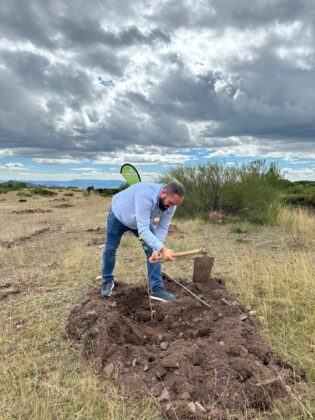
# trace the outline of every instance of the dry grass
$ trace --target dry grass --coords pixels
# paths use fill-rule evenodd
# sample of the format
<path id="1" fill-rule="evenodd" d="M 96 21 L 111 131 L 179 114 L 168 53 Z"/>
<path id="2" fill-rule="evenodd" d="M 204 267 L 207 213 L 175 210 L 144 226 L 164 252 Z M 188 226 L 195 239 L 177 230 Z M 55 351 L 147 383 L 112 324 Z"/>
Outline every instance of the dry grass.
<path id="1" fill-rule="evenodd" d="M 54 213 L 17 215 L 11 213 L 18 208 L 49 208 L 58 203 L 42 197 L 29 198 L 27 203 L 19 204 L 15 193 L 6 194 L 7 201 L 0 203 L 1 220 L 5 220 L 1 227 L 1 240 L 11 241 L 48 226 L 51 231 L 9 249 L 0 246 L 0 286 L 9 282 L 13 288 L 20 289 L 21 293 L 10 296 L 1 301 L 0 312 L 0 394 L 0 418 L 9 419 L 73 419 L 157 419 L 161 416 L 153 400 L 148 400 L 137 406 L 121 396 L 114 385 L 100 383 L 85 360 L 81 345 L 75 345 L 66 339 L 64 331 L 68 313 L 74 304 L 82 301 L 90 287 L 98 285 L 94 278 L 100 274 L 102 249 L 86 245 L 98 235 L 85 230 L 91 228 L 104 227 L 109 200 L 93 195 L 87 198 L 76 192 L 67 202 L 75 206 L 67 209 L 53 209 Z M 232 233 L 229 226 L 212 224 L 197 220 L 175 222 L 183 234 L 168 237 L 168 245 L 178 251 L 207 246 L 215 257 L 214 273 L 226 279 L 228 285 L 244 303 L 252 306 L 263 317 L 262 328 L 266 338 L 277 352 L 300 371 L 304 369 L 310 381 L 315 380 L 314 251 L 314 215 L 301 211 L 293 212 L 283 209 L 277 227 L 254 230 L 243 234 Z M 116 275 L 118 279 L 136 283 L 146 281 L 144 254 L 135 237 L 126 235 L 118 252 Z M 307 384 L 287 402 L 276 404 L 273 413 L 266 418 L 310 418 L 309 412 L 315 416 L 312 384 Z M 164 270 L 177 278 L 191 278 L 193 266 L 192 258 L 184 258 L 164 265 Z"/>
<path id="2" fill-rule="evenodd" d="M 295 237 L 300 238 L 302 242 L 311 243 L 312 241 L 314 245 L 315 234 L 314 211 L 303 208 L 286 207 L 282 207 L 279 212 L 276 224 L 282 228 L 289 232 Z"/>

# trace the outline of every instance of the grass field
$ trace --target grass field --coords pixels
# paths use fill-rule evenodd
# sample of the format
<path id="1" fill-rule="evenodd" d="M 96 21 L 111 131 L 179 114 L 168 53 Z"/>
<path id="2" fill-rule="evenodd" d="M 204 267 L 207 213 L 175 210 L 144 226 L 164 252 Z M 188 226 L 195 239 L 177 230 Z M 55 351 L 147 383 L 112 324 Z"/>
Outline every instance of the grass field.
<path id="1" fill-rule="evenodd" d="M 67 317 L 73 305 L 82 301 L 90 288 L 99 284 L 94 278 L 100 274 L 102 250 L 92 243 L 101 242 L 103 236 L 88 229 L 103 228 L 110 200 L 94 195 L 85 198 L 79 191 L 66 198 L 61 191 L 56 197 L 27 197 L 27 203 L 19 203 L 16 192 L 10 192 L 0 201 L 1 225 L 0 268 L 0 373 L 0 419 L 160 419 L 162 415 L 155 401 L 151 399 L 136 404 L 120 396 L 114 384 L 101 382 L 86 361 L 82 347 L 69 341 L 64 333 Z M 288 401 L 275 403 L 273 412 L 260 415 L 260 419 L 298 419 L 315 418 L 315 283 L 315 216 L 307 211 L 283 209 L 278 218 L 277 225 L 272 227 L 258 227 L 247 224 L 214 224 L 201 220 L 174 221 L 181 233 L 168 238 L 167 245 L 178 251 L 206 246 L 215 258 L 214 274 L 223 278 L 233 293 L 244 303 L 255 309 L 261 318 L 262 334 L 280 356 L 295 367 L 298 372 L 305 372 L 309 382 L 290 390 Z M 126 234 L 118 251 L 116 278 L 133 283 L 146 282 L 145 261 L 143 251 L 135 238 Z M 193 259 L 185 258 L 164 265 L 164 271 L 177 278 L 192 278 Z M 50 213 L 15 214 L 14 210 L 32 209 L 52 209 Z M 55 208 L 61 204 L 69 204 L 74 207 Z"/>

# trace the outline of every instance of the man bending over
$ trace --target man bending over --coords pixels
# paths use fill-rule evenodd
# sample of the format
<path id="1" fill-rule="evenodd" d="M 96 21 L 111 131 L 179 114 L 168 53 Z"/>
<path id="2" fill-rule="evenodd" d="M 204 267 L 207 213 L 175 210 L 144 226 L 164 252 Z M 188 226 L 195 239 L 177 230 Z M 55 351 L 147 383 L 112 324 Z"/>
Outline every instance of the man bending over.
<path id="1" fill-rule="evenodd" d="M 155 259 L 160 253 L 164 259 L 169 261 L 173 260 L 174 251 L 164 246 L 164 242 L 166 237 L 171 219 L 176 210 L 176 206 L 182 203 L 185 195 L 185 187 L 180 183 L 175 181 L 165 185 L 153 183 L 139 182 L 118 193 L 113 197 L 111 207 L 109 211 L 107 223 L 107 233 L 106 242 L 103 254 L 102 281 L 101 297 L 110 297 L 114 286 L 114 277 L 113 273 L 115 265 L 116 256 L 116 252 L 121 240 L 122 236 L 126 231 L 130 231 L 139 237 L 147 258 L 147 266 L 150 289 L 150 298 L 164 302 L 168 302 L 174 299 L 174 295 L 165 290 L 163 286 L 161 267 L 161 263 Z M 159 217 L 159 222 L 155 228 L 152 222 L 155 217 Z"/>

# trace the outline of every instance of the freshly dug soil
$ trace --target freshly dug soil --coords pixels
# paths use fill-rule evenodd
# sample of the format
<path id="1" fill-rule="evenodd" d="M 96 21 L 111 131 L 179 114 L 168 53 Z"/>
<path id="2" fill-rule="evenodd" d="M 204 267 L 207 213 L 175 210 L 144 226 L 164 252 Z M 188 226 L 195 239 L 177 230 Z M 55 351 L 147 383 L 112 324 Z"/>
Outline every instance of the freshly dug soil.
<path id="1" fill-rule="evenodd" d="M 164 279 L 165 288 L 176 294 L 176 300 L 171 303 L 165 303 L 153 301 L 151 310 L 148 297 L 146 284 L 134 286 L 117 282 L 110 299 L 102 299 L 99 295 L 99 289 L 92 290 L 87 300 L 73 308 L 68 319 L 67 332 L 71 337 L 84 343 L 87 354 L 103 377 L 109 377 L 119 383 L 122 394 L 137 399 L 150 395 L 156 396 L 168 417 L 181 419 L 196 418 L 226 418 L 226 413 L 241 419 L 246 411 L 247 419 L 262 410 L 268 410 L 271 406 L 273 399 L 284 397 L 286 393 L 286 386 L 294 383 L 296 378 L 291 367 L 277 358 L 263 341 L 259 334 L 259 329 L 254 316 L 229 293 L 220 279 L 211 279 L 208 284 L 200 287 L 189 281 L 176 279 L 208 304 L 210 308 L 199 301 L 171 280 Z"/>

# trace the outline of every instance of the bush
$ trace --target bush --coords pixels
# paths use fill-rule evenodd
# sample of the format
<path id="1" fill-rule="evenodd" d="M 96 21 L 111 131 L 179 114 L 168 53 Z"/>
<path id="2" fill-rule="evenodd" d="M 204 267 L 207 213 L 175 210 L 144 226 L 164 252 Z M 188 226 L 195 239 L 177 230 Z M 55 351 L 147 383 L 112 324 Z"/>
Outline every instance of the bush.
<path id="1" fill-rule="evenodd" d="M 21 191 L 17 193 L 17 196 L 26 197 L 32 197 L 32 194 L 28 191 Z"/>
<path id="2" fill-rule="evenodd" d="M 53 196 L 58 195 L 58 193 L 50 189 L 39 186 L 32 188 L 31 193 L 32 191 L 32 194 L 44 196 Z"/>
<path id="3" fill-rule="evenodd" d="M 220 193 L 221 188 L 226 184 L 232 181 L 235 177 L 235 175 L 233 171 L 226 169 L 221 165 L 217 164 L 204 164 L 194 167 L 181 166 L 172 169 L 160 178 L 160 182 L 167 183 L 175 179 L 181 182 L 185 187 L 187 194 L 183 203 L 178 209 L 176 214 L 179 216 L 199 216 L 206 215 L 211 211 L 221 210 Z"/>
<path id="4" fill-rule="evenodd" d="M 252 233 L 257 231 L 257 227 L 254 225 L 247 222 L 243 222 L 239 223 L 233 223 L 231 224 L 230 229 L 231 233 L 239 234 L 243 234 Z"/>
<path id="5" fill-rule="evenodd" d="M 4 194 L 10 191 L 19 191 L 24 189 L 27 188 L 27 184 L 23 182 L 12 181 L 8 181 L 0 184 L 0 194 Z"/>
<path id="6" fill-rule="evenodd" d="M 296 206 L 302 206 L 311 208 L 315 208 L 315 181 L 297 181 L 291 184 L 286 188 L 281 200 L 283 204 L 287 205 Z"/>
<path id="7" fill-rule="evenodd" d="M 254 223 L 260 224 L 271 223 L 275 220 L 278 212 L 278 207 L 280 196 L 280 190 L 269 184 L 267 180 L 255 174 L 249 173 L 242 177 L 242 179 L 238 182 L 224 186 L 221 191 L 221 203 L 222 207 L 227 213 L 236 214 L 242 218 Z"/>
<path id="8" fill-rule="evenodd" d="M 296 193 L 298 194 L 287 194 L 282 198 L 281 202 L 286 205 L 298 206 L 302 206 L 306 207 L 315 208 L 315 194 L 311 195 L 300 194 Z"/>
<path id="9" fill-rule="evenodd" d="M 208 217 L 209 212 L 219 210 L 223 211 L 229 215 L 236 215 L 251 222 L 260 224 L 273 222 L 277 214 L 283 180 L 279 170 L 275 164 L 267 165 L 264 160 L 257 160 L 244 165 L 231 168 L 223 165 L 210 163 L 191 167 L 184 166 L 173 168 L 160 178 L 161 182 L 166 183 L 176 179 L 184 184 L 187 191 L 187 195 L 182 205 L 179 206 L 177 215 L 187 217 L 197 216 Z"/>

